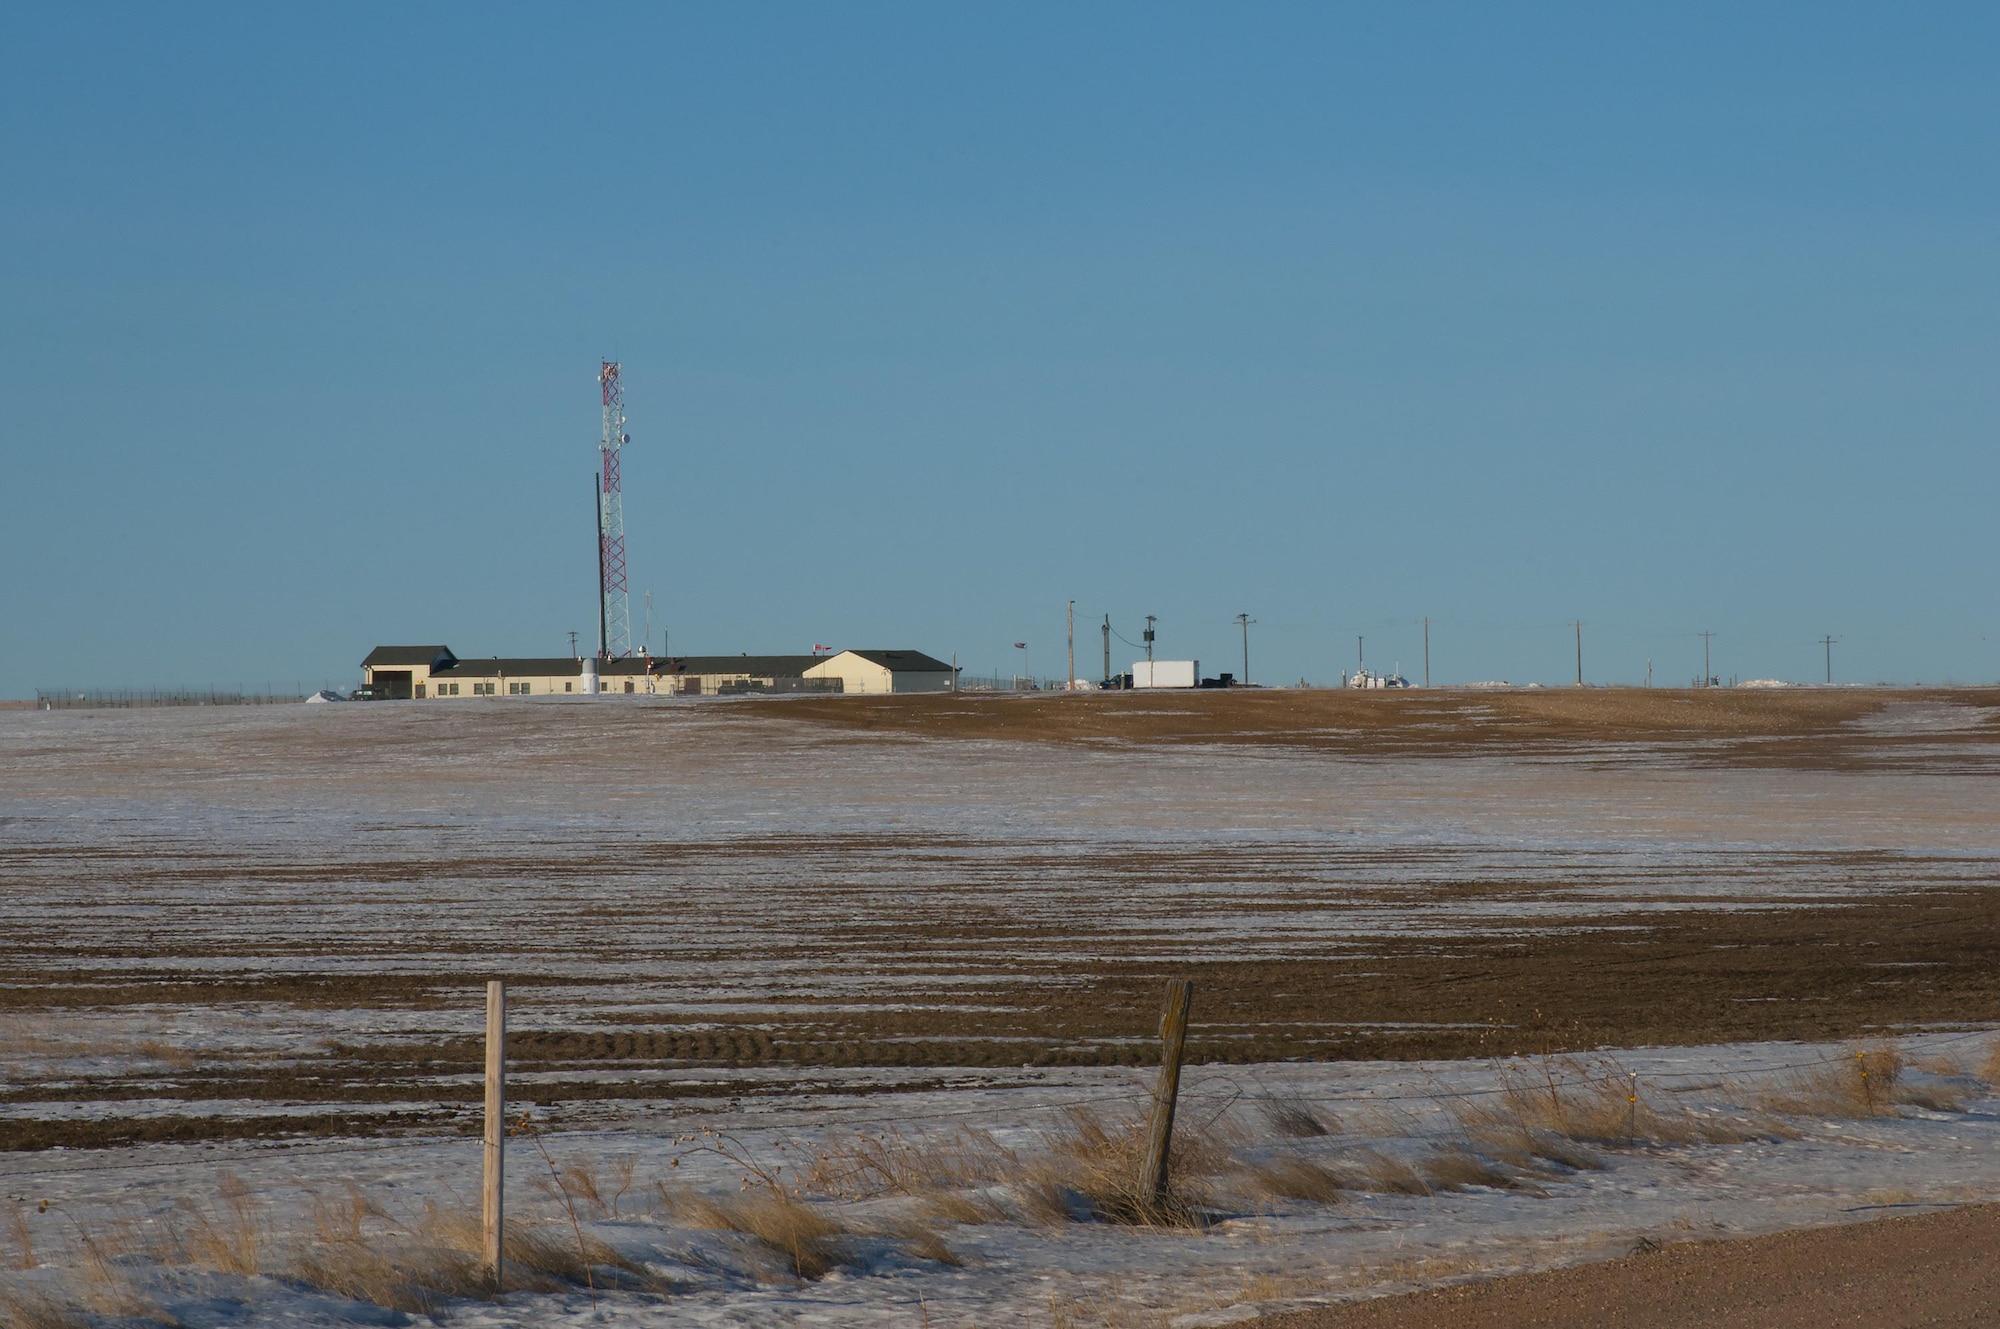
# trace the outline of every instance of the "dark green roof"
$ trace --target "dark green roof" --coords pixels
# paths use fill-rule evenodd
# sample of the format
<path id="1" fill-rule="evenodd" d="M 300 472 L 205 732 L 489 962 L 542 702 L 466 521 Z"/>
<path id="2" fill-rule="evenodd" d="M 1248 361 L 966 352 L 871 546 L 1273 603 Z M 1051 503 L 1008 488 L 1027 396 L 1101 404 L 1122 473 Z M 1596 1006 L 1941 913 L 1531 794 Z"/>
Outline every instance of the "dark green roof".
<path id="1" fill-rule="evenodd" d="M 377 646 L 362 662 L 363 667 L 409 668 L 419 666 L 437 667 L 451 664 L 455 658 L 449 648 L 443 645 L 415 645 L 411 646 Z"/>

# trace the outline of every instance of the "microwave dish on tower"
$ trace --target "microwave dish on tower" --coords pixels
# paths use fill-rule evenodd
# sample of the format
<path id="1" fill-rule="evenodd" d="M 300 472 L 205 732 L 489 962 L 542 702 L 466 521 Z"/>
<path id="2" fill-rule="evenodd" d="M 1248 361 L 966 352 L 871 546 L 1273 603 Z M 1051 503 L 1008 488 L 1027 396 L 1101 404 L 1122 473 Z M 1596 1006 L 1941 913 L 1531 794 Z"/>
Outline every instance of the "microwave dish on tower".
<path id="1" fill-rule="evenodd" d="M 621 449 L 630 438 L 625 432 L 626 417 L 624 413 L 620 363 L 603 361 L 599 377 L 602 401 L 601 470 L 599 478 L 600 606 L 600 658 L 625 658 L 632 654 L 624 529 L 622 515 Z"/>

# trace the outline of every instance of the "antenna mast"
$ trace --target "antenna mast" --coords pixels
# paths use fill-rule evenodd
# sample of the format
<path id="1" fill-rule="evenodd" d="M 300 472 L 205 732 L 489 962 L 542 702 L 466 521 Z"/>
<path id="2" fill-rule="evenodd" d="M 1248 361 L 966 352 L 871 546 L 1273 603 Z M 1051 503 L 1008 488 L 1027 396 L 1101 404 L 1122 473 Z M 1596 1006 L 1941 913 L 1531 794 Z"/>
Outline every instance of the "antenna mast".
<path id="1" fill-rule="evenodd" d="M 628 441 L 619 362 L 603 361 L 599 375 L 603 411 L 600 447 L 602 464 L 599 485 L 601 597 L 601 655 L 606 658 L 623 658 L 632 655 L 630 632 L 620 465 L 621 447 Z"/>

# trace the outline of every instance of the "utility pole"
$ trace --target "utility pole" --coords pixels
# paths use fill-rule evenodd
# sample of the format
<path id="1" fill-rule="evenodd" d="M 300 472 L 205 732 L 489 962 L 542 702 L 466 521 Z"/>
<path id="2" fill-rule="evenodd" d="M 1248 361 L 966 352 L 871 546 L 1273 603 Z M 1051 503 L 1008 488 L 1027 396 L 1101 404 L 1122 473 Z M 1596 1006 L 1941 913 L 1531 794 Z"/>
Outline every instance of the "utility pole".
<path id="1" fill-rule="evenodd" d="M 1363 651 L 1364 637 L 1357 634 L 1357 675 L 1364 671 L 1364 656 Z"/>
<path id="2" fill-rule="evenodd" d="M 1065 691 L 1072 690 L 1075 682 L 1074 649 L 1074 606 L 1075 602 L 1072 598 L 1068 601 L 1067 622 L 1068 662 L 1068 671 L 1065 681 Z"/>
<path id="3" fill-rule="evenodd" d="M 1652 685 L 1653 663 L 1650 656 L 1647 661 L 1647 679 L 1646 686 L 1650 689 Z"/>
<path id="4" fill-rule="evenodd" d="M 577 656 L 576 646 L 578 634 L 574 629 L 568 632 L 572 659 L 581 658 Z"/>
<path id="5" fill-rule="evenodd" d="M 1584 686 L 1581 645 L 1581 620 L 1575 620 L 1572 624 L 1575 630 L 1576 679 L 1575 685 L 1579 687 Z"/>
<path id="6" fill-rule="evenodd" d="M 1699 634 L 1704 640 L 1704 668 L 1701 685 L 1704 689 L 1709 686 L 1712 675 L 1710 660 L 1710 640 L 1715 634 L 1710 631 L 1704 631 Z"/>
<path id="7" fill-rule="evenodd" d="M 1238 613 L 1235 621 L 1242 627 L 1243 641 L 1243 682 L 1245 686 L 1249 686 L 1250 678 L 1248 659 L 1247 627 L 1256 621 L 1248 618 L 1247 613 Z"/>
<path id="8" fill-rule="evenodd" d="M 1154 645 L 1156 637 L 1154 626 L 1157 617 L 1153 615 L 1146 615 L 1145 619 L 1147 626 L 1144 631 L 1142 640 L 1145 646 L 1147 662 L 1152 664 L 1154 656 Z"/>
<path id="9" fill-rule="evenodd" d="M 1831 646 L 1837 640 L 1828 635 L 1821 638 L 1821 643 L 1825 649 L 1826 655 L 1826 685 L 1831 686 Z"/>
<path id="10" fill-rule="evenodd" d="M 1429 621 L 1426 616 L 1423 621 L 1424 684 L 1426 690 L 1431 686 L 1430 671 L 1429 638 Z"/>
<path id="11" fill-rule="evenodd" d="M 1112 676 L 1111 671 L 1110 639 L 1111 633 L 1107 612 L 1103 619 L 1102 629 L 1103 651 L 1103 670 L 1101 681 L 1109 681 Z"/>

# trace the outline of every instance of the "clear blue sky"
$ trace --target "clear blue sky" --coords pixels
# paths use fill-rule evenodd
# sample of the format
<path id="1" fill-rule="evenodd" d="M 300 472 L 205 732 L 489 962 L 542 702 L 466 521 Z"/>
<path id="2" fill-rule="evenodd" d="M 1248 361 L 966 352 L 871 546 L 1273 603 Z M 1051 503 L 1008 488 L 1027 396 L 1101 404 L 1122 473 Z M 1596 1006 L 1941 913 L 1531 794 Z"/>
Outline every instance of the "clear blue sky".
<path id="1" fill-rule="evenodd" d="M 558 654 L 595 619 L 590 504 L 600 355 L 624 361 L 632 439 L 625 466 L 635 624 L 648 587 L 678 651 L 803 651 L 815 642 L 956 652 L 967 668 L 1061 671 L 1064 601 L 1077 600 L 1081 672 L 1095 673 L 1100 614 L 1135 641 L 1143 614 L 1159 615 L 1162 653 L 1233 669 L 1245 610 L 1259 680 L 1337 679 L 1365 633 L 1370 663 L 1416 673 L 1427 614 L 1438 681 L 1568 679 L 1577 617 L 1593 681 L 1688 680 L 1712 629 L 1717 673 L 1815 679 L 1828 632 L 1843 680 L 1999 679 L 2000 425 L 2000 8 L 1985 5 L 1147 5 L 13 6 L 0 55 L 0 697 L 58 684 L 350 683 L 374 643 L 443 640 L 464 654 Z"/>

